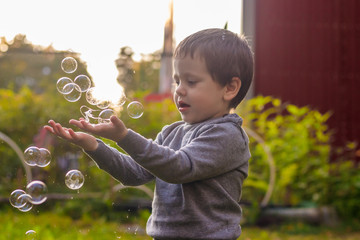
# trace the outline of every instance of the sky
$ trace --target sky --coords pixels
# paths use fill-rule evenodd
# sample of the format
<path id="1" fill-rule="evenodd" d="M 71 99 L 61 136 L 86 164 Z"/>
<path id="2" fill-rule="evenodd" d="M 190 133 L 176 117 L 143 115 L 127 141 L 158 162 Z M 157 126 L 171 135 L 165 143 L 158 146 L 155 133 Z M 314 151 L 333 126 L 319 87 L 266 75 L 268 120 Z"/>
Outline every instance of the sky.
<path id="1" fill-rule="evenodd" d="M 88 64 L 88 70 L 97 86 L 103 83 L 116 82 L 117 71 L 114 62 L 117 57 L 121 47 L 128 46 L 132 48 L 135 53 L 134 60 L 140 60 L 142 54 L 149 54 L 162 49 L 163 43 L 164 26 L 169 14 L 169 0 L 100 0 L 0 0 L 0 37 L 5 37 L 8 41 L 13 39 L 16 34 L 25 34 L 28 40 L 35 45 L 47 46 L 51 45 L 57 50 L 69 50 L 81 53 L 80 58 Z M 236 33 L 240 33 L 241 25 L 241 0 L 173 0 L 174 8 L 174 38 L 176 44 L 187 36 L 199 30 L 207 28 L 223 28 L 228 21 L 228 29 Z"/>

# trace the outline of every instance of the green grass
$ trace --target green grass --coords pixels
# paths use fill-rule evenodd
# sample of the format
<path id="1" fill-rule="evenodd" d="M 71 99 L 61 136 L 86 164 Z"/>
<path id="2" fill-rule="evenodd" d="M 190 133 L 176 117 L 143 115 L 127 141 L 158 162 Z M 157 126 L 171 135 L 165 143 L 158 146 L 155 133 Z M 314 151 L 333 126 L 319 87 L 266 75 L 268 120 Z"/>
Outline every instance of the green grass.
<path id="1" fill-rule="evenodd" d="M 74 220 L 67 216 L 50 212 L 33 212 L 23 213 L 19 212 L 15 209 L 10 209 L 5 211 L 0 211 L 0 240 L 26 239 L 25 233 L 29 230 L 34 230 L 37 234 L 37 240 L 63 240 L 67 239 L 78 240 L 97 240 L 118 239 L 141 240 L 149 240 L 153 239 L 146 235 L 145 230 L 145 222 L 141 219 L 131 219 L 140 225 L 131 224 L 127 221 L 122 221 L 116 222 L 112 221 L 108 221 L 101 217 L 92 219 L 85 216 L 78 220 Z M 340 228 L 332 229 L 324 227 L 317 227 L 299 223 L 290 224 L 266 228 L 262 228 L 250 226 L 243 226 L 243 233 L 239 240 L 320 240 L 324 239 L 335 240 L 354 240 L 360 239 L 360 232 L 344 228 Z"/>

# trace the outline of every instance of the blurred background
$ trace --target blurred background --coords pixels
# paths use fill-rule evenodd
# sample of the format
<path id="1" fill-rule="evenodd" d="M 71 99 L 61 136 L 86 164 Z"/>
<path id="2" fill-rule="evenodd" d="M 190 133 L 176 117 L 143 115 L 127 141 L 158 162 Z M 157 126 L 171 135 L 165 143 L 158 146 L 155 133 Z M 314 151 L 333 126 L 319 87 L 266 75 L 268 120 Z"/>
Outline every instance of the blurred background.
<path id="1" fill-rule="evenodd" d="M 360 101 L 360 16 L 360 2 L 354 0 L 342 1 L 338 0 L 300 1 L 278 0 L 212 0 L 106 1 L 101 3 L 93 1 L 1 1 L 0 31 L 0 153 L 2 164 L 0 171 L 0 239 L 23 239 L 28 229 L 34 229 L 38 239 L 150 239 L 144 232 L 146 220 L 151 211 L 153 183 L 135 188 L 129 188 L 121 185 L 97 167 L 80 149 L 46 133 L 41 129 L 51 118 L 68 127 L 68 119 L 81 117 L 80 106 L 89 105 L 84 96 L 75 102 L 69 102 L 55 89 L 58 79 L 65 76 L 73 79 L 81 73 L 90 77 L 91 85 L 101 89 L 105 95 L 118 95 L 123 89 L 128 100 L 117 112 L 127 126 L 150 138 L 154 138 L 164 125 L 181 119 L 171 99 L 172 77 L 172 52 L 177 43 L 193 32 L 207 28 L 224 28 L 246 36 L 254 52 L 255 60 L 254 80 L 246 99 L 235 111 L 244 118 L 244 127 L 250 138 L 252 155 L 249 176 L 244 185 L 241 203 L 243 207 L 243 235 L 238 239 L 358 239 L 360 235 L 360 173 L 359 169 L 360 111 L 357 105 Z M 48 200 L 27 212 L 21 212 L 11 206 L 8 199 L 14 189 L 24 189 L 31 180 L 42 180 L 48 187 Z M 52 156 L 51 164 L 43 168 L 26 166 L 19 155 L 30 146 L 47 148 Z M 72 169 L 79 169 L 85 176 L 84 186 L 77 191 L 67 188 L 64 182 L 65 174 Z M 133 119 L 126 112 L 126 106 L 132 99 L 143 103 L 144 113 L 141 118 Z M 61 62 L 66 57 L 77 59 L 78 67 L 74 73 L 65 73 L 61 68 Z M 104 140 L 112 146 L 117 147 L 114 143 Z"/>

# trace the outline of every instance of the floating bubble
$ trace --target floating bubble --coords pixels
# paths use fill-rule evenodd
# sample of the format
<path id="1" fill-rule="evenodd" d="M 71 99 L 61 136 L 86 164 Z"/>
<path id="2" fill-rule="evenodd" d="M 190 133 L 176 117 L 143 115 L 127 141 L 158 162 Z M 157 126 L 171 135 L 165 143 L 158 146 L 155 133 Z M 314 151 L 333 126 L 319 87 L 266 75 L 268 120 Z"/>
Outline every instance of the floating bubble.
<path id="1" fill-rule="evenodd" d="M 96 105 L 97 107 L 101 109 L 105 109 L 109 107 L 111 103 L 111 101 L 107 100 L 100 100 Z"/>
<path id="2" fill-rule="evenodd" d="M 65 176 L 65 183 L 67 187 L 73 190 L 79 189 L 83 186 L 84 182 L 84 177 L 82 173 L 78 170 L 70 170 Z"/>
<path id="3" fill-rule="evenodd" d="M 10 194 L 9 201 L 12 206 L 16 208 L 19 208 L 24 206 L 25 204 L 20 201 L 19 202 L 19 197 L 24 194 L 26 194 L 26 192 L 20 189 L 17 189 L 15 190 Z"/>
<path id="4" fill-rule="evenodd" d="M 96 96 L 95 88 L 93 87 L 94 88 L 90 88 L 86 93 L 86 99 L 89 104 L 93 105 L 97 105 L 99 102 L 100 101 L 96 98 L 95 94 Z"/>
<path id="5" fill-rule="evenodd" d="M 41 155 L 36 164 L 37 164 L 37 166 L 41 167 L 45 167 L 49 165 L 51 161 L 51 154 L 49 150 L 45 148 L 39 148 L 39 150 L 41 154 Z"/>
<path id="6" fill-rule="evenodd" d="M 31 210 L 33 206 L 33 205 L 30 201 L 26 201 L 25 205 L 19 208 L 18 207 L 19 211 L 23 212 L 27 212 Z M 23 194 L 26 195 L 28 194 Z M 27 196 L 26 198 L 28 198 Z"/>
<path id="7" fill-rule="evenodd" d="M 74 79 L 74 83 L 75 83 L 80 87 L 81 91 L 82 92 L 86 92 L 91 86 L 91 81 L 89 77 L 85 75 L 79 75 Z"/>
<path id="8" fill-rule="evenodd" d="M 70 83 L 74 83 L 73 82 L 70 78 L 66 77 L 62 77 L 57 81 L 56 85 L 58 92 L 63 93 L 61 94 L 65 94 L 68 89 L 64 89 L 65 86 Z"/>
<path id="9" fill-rule="evenodd" d="M 76 71 L 77 67 L 77 62 L 74 58 L 70 57 L 67 57 L 63 59 L 61 63 L 61 67 L 64 72 L 68 73 L 72 73 Z"/>
<path id="10" fill-rule="evenodd" d="M 33 146 L 28 148 L 24 151 L 24 155 L 25 163 L 29 165 L 30 166 L 36 166 L 41 156 L 41 152 L 40 151 L 37 147 Z"/>
<path id="11" fill-rule="evenodd" d="M 73 83 L 69 83 L 63 87 L 65 88 L 63 89 L 71 89 L 71 91 L 63 95 L 66 100 L 70 102 L 74 102 L 78 101 L 81 97 L 81 90 L 80 88 L 77 84 Z"/>
<path id="12" fill-rule="evenodd" d="M 37 238 L 37 233 L 33 230 L 29 230 L 25 233 L 26 239 L 27 240 L 36 240 Z"/>
<path id="13" fill-rule="evenodd" d="M 109 123 L 110 121 L 110 117 L 116 114 L 115 113 L 112 109 L 106 109 L 102 111 L 101 111 L 99 115 L 98 122 L 101 123 Z"/>
<path id="14" fill-rule="evenodd" d="M 85 120 L 89 122 L 91 120 L 89 119 L 93 119 L 97 120 L 98 118 L 99 117 L 93 114 L 99 114 L 100 110 L 94 110 L 84 105 L 80 107 L 80 112 L 85 119 Z"/>
<path id="15" fill-rule="evenodd" d="M 125 93 L 122 91 L 121 90 L 119 97 L 118 97 L 116 105 L 120 107 L 120 106 L 124 105 L 127 99 Z"/>
<path id="16" fill-rule="evenodd" d="M 26 193 L 30 195 L 31 197 L 30 203 L 37 205 L 41 204 L 47 200 L 47 195 L 46 197 L 47 191 L 47 186 L 42 181 L 36 180 L 29 183 L 26 188 Z"/>
<path id="17" fill-rule="evenodd" d="M 32 199 L 31 195 L 30 195 L 26 193 L 23 193 L 25 194 L 21 194 L 18 198 L 17 201 L 19 204 L 21 206 L 17 208 L 22 209 L 27 209 L 30 202 L 30 206 L 31 204 L 31 199 Z"/>
<path id="18" fill-rule="evenodd" d="M 140 102 L 136 101 L 132 101 L 132 102 L 128 104 L 127 108 L 127 112 L 130 117 L 135 119 L 140 118 L 143 114 L 143 106 Z"/>

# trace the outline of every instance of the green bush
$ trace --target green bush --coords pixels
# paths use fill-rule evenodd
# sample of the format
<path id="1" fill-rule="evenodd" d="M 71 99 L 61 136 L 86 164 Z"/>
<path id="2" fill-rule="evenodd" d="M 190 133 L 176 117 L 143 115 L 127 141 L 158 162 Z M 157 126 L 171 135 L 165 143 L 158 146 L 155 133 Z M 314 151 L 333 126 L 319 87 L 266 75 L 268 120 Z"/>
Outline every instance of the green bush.
<path id="1" fill-rule="evenodd" d="M 321 194 L 324 194 L 324 181 L 328 176 L 328 165 L 330 150 L 330 138 L 331 134 L 326 124 L 326 122 L 330 115 L 329 113 L 323 114 L 308 107 L 304 107 L 300 108 L 292 104 L 282 103 L 280 99 L 269 97 L 258 96 L 245 102 L 244 106 L 239 112 L 244 118 L 245 126 L 253 130 L 262 138 L 269 149 L 273 157 L 276 171 L 276 180 L 270 203 L 284 205 L 298 205 L 306 201 L 318 202 Z M 252 138 L 250 146 L 252 154 L 250 162 L 250 169 L 249 178 L 245 181 L 243 198 L 251 201 L 255 200 L 259 201 L 264 195 L 268 187 L 269 175 L 267 157 L 262 146 Z"/>
<path id="2" fill-rule="evenodd" d="M 332 131 L 328 127 L 326 123 L 331 114 L 327 113 L 323 114 L 306 106 L 301 108 L 291 104 L 283 103 L 278 98 L 258 96 L 252 99 L 247 100 L 238 112 L 244 119 L 245 127 L 256 133 L 269 149 L 274 160 L 275 172 L 275 183 L 269 204 L 287 206 L 317 206 L 326 205 L 334 207 L 341 218 L 351 220 L 360 218 L 360 208 L 358 203 L 360 198 L 360 170 L 355 160 L 355 154 L 359 152 L 356 143 L 350 143 L 338 150 L 341 157 L 334 161 L 330 161 Z M 250 161 L 249 177 L 244 181 L 243 200 L 260 203 L 269 187 L 269 170 L 268 156 L 264 150 L 264 147 L 249 134 L 252 157 Z"/>

